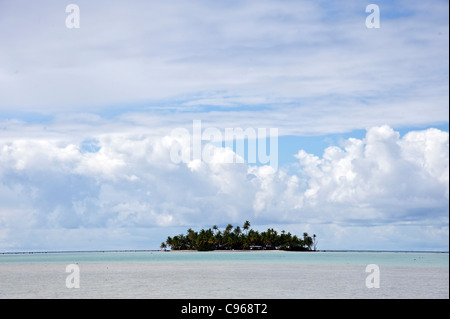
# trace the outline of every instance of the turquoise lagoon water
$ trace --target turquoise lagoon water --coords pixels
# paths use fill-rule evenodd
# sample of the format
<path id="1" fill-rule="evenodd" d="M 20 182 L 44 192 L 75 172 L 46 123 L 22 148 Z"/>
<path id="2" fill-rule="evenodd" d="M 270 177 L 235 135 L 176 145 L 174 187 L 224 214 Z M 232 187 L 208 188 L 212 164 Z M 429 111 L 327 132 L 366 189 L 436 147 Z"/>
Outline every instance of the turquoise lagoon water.
<path id="1" fill-rule="evenodd" d="M 13 253 L 0 254 L 0 298 L 272 298 L 430 298 L 449 299 L 449 253 L 390 252 L 296 252 L 274 251 L 236 251 L 192 252 L 127 251 L 115 252 Z M 66 265 L 79 264 L 81 288 L 68 290 Z M 379 265 L 380 289 L 368 289 L 366 282 L 369 275 L 365 267 L 370 264 Z"/>
<path id="2" fill-rule="evenodd" d="M 138 262 L 153 263 L 248 263 L 310 265 L 338 265 L 361 266 L 371 264 L 376 264 L 380 266 L 449 268 L 449 253 L 423 252 L 316 252 L 295 252 L 273 251 L 224 251 L 202 252 L 170 251 L 166 252 L 154 251 L 131 251 L 107 252 L 79 252 L 37 253 L 8 253 L 0 254 L 0 263 L 111 263 L 118 262 L 133 263 Z"/>

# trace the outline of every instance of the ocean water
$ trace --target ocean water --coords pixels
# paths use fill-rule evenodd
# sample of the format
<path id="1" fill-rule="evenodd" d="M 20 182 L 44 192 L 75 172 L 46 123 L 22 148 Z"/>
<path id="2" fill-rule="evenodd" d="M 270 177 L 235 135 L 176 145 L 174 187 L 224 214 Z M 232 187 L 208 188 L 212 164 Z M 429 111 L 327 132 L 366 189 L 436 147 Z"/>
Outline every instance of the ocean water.
<path id="1" fill-rule="evenodd" d="M 277 299 L 324 298 L 449 298 L 449 253 L 359 252 L 293 252 L 269 251 L 161 252 L 141 252 L 90 252 L 66 253 L 0 254 L 0 298 L 272 298 Z M 79 288 L 67 288 L 66 281 L 73 273 L 65 271 L 68 264 L 75 264 L 79 270 Z M 379 280 L 379 286 L 371 288 L 375 275 Z M 376 265 L 377 270 L 365 269 L 369 265 Z"/>

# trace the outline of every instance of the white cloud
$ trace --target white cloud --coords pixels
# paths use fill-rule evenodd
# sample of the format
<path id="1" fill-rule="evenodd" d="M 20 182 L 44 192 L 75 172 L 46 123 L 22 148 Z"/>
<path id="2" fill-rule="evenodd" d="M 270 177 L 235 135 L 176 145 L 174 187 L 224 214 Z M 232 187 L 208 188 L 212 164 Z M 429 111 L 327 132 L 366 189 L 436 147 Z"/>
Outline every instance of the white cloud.
<path id="1" fill-rule="evenodd" d="M 428 127 L 448 122 L 448 3 L 441 1 L 425 4 L 408 1 L 380 1 L 381 29 L 367 29 L 365 25 L 365 6 L 353 1 L 326 3 L 306 1 L 170 1 L 130 1 L 126 3 L 111 1 L 77 1 L 81 11 L 81 29 L 65 28 L 65 5 L 57 1 L 44 0 L 38 2 L 0 1 L 0 185 L 0 248 L 49 247 L 67 231 L 69 240 L 88 235 L 101 246 L 120 239 L 144 243 L 145 229 L 158 226 L 208 225 L 249 220 L 261 224 L 284 223 L 322 231 L 322 243 L 339 248 L 337 243 L 350 246 L 349 239 L 353 233 L 361 244 L 378 242 L 390 247 L 389 236 L 396 236 L 400 247 L 414 247 L 421 244 L 412 235 L 416 232 L 428 242 L 423 247 L 448 247 L 449 164 L 448 133 L 435 129 L 410 132 L 402 137 L 391 128 Z M 177 144 L 186 153 L 191 152 L 188 139 L 168 133 L 175 128 L 186 127 L 189 131 L 195 118 L 214 128 L 277 128 L 280 135 L 323 135 L 369 128 L 364 139 L 352 138 L 326 149 L 321 157 L 299 149 L 297 171 L 244 164 L 223 164 L 235 155 L 231 150 L 209 146 L 210 161 L 204 162 L 191 158 L 187 164 L 172 162 L 170 151 Z M 89 245 L 93 242 L 83 238 L 79 245 Z"/>
<path id="2" fill-rule="evenodd" d="M 426 7 L 408 2 L 393 5 L 387 1 L 380 4 L 382 12 L 382 28 L 370 31 L 365 25 L 365 7 L 352 1 L 333 3 L 312 3 L 308 1 L 243 1 L 231 3 L 227 1 L 151 2 L 131 1 L 124 5 L 120 2 L 77 1 L 81 11 L 81 29 L 65 28 L 65 4 L 49 1 L 30 4 L 19 1 L 3 1 L 0 13 L 0 110 L 10 113 L 33 112 L 45 114 L 75 113 L 88 111 L 107 115 L 113 108 L 117 114 L 152 111 L 151 118 L 158 117 L 157 122 L 168 124 L 167 113 L 174 109 L 189 113 L 189 121 L 201 111 L 197 118 L 215 121 L 222 125 L 241 123 L 249 118 L 252 126 L 279 127 L 281 132 L 306 134 L 349 131 L 386 123 L 392 126 L 439 123 L 448 117 L 448 16 L 448 3 L 436 1 Z M 186 114 L 177 114 L 177 118 L 185 119 Z"/>
<path id="3" fill-rule="evenodd" d="M 448 138 L 448 133 L 446 133 L 436 129 L 430 129 L 425 131 L 420 131 L 410 132 L 405 136 L 401 142 L 403 145 L 402 149 L 403 153 L 402 156 L 419 167 L 424 169 L 431 177 L 436 179 L 443 184 L 449 184 L 449 167 L 446 161 L 449 157 Z M 448 188 L 447 190 L 447 197 L 448 195 Z"/>
<path id="4" fill-rule="evenodd" d="M 212 154 L 219 157 L 217 161 L 174 164 L 170 159 L 170 148 L 177 140 L 174 136 L 148 137 L 134 134 L 103 136 L 98 138 L 98 152 L 86 152 L 78 145 L 66 142 L 36 139 L 3 141 L 0 147 L 0 224 L 2 229 L 0 246 L 5 250 L 30 245 L 30 237 L 46 228 L 59 235 L 61 229 L 108 229 L 121 232 L 135 228 L 164 226 L 205 225 L 239 223 L 247 219 L 256 224 L 301 224 L 308 228 L 330 232 L 322 234 L 322 244 L 337 248 L 333 240 L 341 231 L 348 235 L 354 227 L 359 235 L 390 226 L 410 240 L 411 245 L 418 244 L 406 234 L 411 228 L 427 230 L 427 238 L 438 238 L 440 242 L 423 244 L 428 246 L 443 247 L 442 234 L 448 233 L 448 202 L 449 198 L 448 167 L 449 133 L 434 129 L 411 132 L 402 137 L 389 126 L 369 128 L 364 139 L 347 139 L 342 145 L 327 148 L 321 158 L 300 150 L 297 155 L 300 170 L 295 174 L 282 168 L 276 171 L 269 166 L 250 166 L 246 164 L 225 164 L 220 161 L 230 149 L 216 148 Z M 355 245 L 345 242 L 345 235 L 342 240 L 343 245 Z M 407 239 L 401 245 L 408 245 Z M 24 232 L 21 238 L 17 233 Z M 332 224 L 338 228 L 326 226 Z"/>
<path id="5" fill-rule="evenodd" d="M 375 224 L 393 220 L 402 221 L 426 220 L 431 223 L 434 218 L 443 223 L 446 219 L 445 209 L 448 205 L 448 133 L 434 129 L 418 132 L 411 132 L 402 138 L 388 126 L 369 128 L 364 140 L 350 139 L 344 143 L 344 148 L 332 147 L 326 149 L 321 159 L 301 151 L 296 155 L 302 166 L 302 172 L 308 180 L 308 188 L 305 192 L 308 201 L 319 209 L 334 210 L 343 209 L 342 213 L 335 215 L 335 221 L 349 222 L 353 220 L 364 220 Z"/>

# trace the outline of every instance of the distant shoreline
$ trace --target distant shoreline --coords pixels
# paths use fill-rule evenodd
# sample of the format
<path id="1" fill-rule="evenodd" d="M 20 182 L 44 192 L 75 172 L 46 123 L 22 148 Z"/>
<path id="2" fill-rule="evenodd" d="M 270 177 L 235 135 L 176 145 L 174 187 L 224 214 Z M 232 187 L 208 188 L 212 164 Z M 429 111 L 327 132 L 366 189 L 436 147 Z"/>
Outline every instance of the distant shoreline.
<path id="1" fill-rule="evenodd" d="M 0 255 L 21 255 L 44 254 L 58 254 L 81 253 L 110 253 L 133 252 L 163 252 L 167 253 L 188 252 L 198 252 L 200 251 L 195 250 L 172 250 L 150 249 L 124 249 L 122 250 L 82 250 L 66 251 L 62 250 L 58 251 L 20 251 L 4 252 L 0 252 Z M 299 253 L 316 252 L 343 252 L 341 253 L 350 252 L 375 253 L 439 253 L 448 254 L 450 251 L 414 251 L 392 250 L 328 250 L 306 251 L 292 251 L 278 250 L 220 250 L 202 251 L 199 253 L 218 252 L 290 252 L 294 253 L 299 252 Z"/>
<path id="2" fill-rule="evenodd" d="M 130 250 L 81 250 L 53 251 L 26 251 L 20 252 L 22 251 L 6 252 L 0 252 L 0 255 L 13 254 L 53 254 L 72 253 L 98 253 L 119 252 L 159 252 L 162 250 L 155 250 L 157 249 L 152 250 L 138 249 L 134 250 L 128 249 Z"/>

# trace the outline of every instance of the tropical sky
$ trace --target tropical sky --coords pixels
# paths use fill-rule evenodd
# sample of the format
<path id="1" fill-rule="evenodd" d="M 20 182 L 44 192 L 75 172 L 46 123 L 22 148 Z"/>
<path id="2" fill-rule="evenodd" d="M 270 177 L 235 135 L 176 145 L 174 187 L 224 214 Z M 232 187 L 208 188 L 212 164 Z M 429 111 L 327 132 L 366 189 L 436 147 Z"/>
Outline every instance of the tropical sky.
<path id="1" fill-rule="evenodd" d="M 417 1 L 315 1 L 285 0 L 99 1 L 0 0 L 0 251 L 136 249 L 158 249 L 162 241 L 189 228 L 197 229 L 230 224 L 242 226 L 247 219 L 255 230 L 273 229 L 318 235 L 318 249 L 416 250 L 449 250 L 449 4 L 447 0 Z M 209 162 L 190 156 L 187 161 L 175 162 L 171 156 L 174 147 L 192 155 L 194 135 L 193 121 L 201 121 L 203 130 L 210 128 L 223 133 L 228 129 L 277 129 L 276 166 L 248 160 L 248 155 L 222 143 L 208 143 Z M 371 2 L 379 7 L 379 28 L 369 28 L 366 19 L 376 19 L 375 11 L 365 12 Z M 79 16 L 73 11 L 65 9 L 71 2 L 79 8 Z M 175 133 L 181 129 L 191 133 L 190 138 Z M 229 156 L 244 160 L 224 164 Z M 79 28 L 71 27 L 79 17 Z M 258 149 L 267 140 L 258 140 Z"/>

